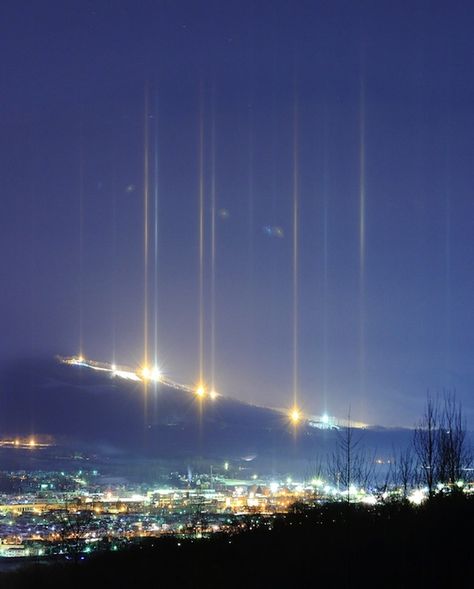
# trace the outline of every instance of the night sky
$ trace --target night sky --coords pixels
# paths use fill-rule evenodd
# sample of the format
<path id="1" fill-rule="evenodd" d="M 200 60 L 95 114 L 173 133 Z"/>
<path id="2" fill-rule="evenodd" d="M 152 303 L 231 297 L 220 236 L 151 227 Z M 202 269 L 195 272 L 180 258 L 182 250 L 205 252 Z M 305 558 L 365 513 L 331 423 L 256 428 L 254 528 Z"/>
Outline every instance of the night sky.
<path id="1" fill-rule="evenodd" d="M 204 379 L 212 373 L 211 332 L 215 324 L 215 380 L 218 390 L 243 400 L 286 408 L 293 403 L 295 289 L 297 314 L 297 401 L 307 412 L 346 416 L 382 425 L 412 425 L 420 416 L 427 389 L 455 388 L 470 422 L 474 422 L 474 193 L 474 9 L 470 2 L 200 1 L 81 2 L 2 2 L 0 9 L 0 160 L 1 186 L 0 241 L 0 361 L 2 365 L 22 357 L 79 354 L 98 360 L 140 366 L 144 355 L 144 190 L 145 142 L 148 135 L 149 248 L 148 289 L 150 350 L 154 348 L 154 322 L 157 315 L 158 363 L 176 381 L 194 383 L 199 377 L 199 198 L 203 198 L 203 339 Z M 158 203 L 157 258 L 155 254 L 155 197 Z M 215 241 L 214 274 L 211 252 L 213 222 Z M 294 280 L 295 242 L 298 262 L 296 290 Z M 295 194 L 299 208 L 294 236 Z"/>

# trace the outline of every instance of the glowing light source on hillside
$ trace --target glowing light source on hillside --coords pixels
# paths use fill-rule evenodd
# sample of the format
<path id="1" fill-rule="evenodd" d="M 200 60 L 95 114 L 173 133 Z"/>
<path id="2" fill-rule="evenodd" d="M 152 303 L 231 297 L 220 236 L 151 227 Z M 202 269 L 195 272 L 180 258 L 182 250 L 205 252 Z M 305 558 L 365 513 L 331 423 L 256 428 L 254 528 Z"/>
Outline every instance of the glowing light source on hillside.
<path id="1" fill-rule="evenodd" d="M 153 381 L 157 382 L 161 379 L 162 373 L 161 375 L 161 371 L 158 366 L 154 366 L 151 371 L 151 375 L 150 377 Z"/>
<path id="2" fill-rule="evenodd" d="M 202 398 L 204 397 L 206 392 L 205 388 L 203 384 L 200 384 L 196 387 L 195 392 L 195 393 L 198 398 Z"/>
<path id="3" fill-rule="evenodd" d="M 158 366 L 148 367 L 149 366 L 144 366 L 141 370 L 141 377 L 142 377 L 144 381 L 148 381 L 159 382 L 162 376 L 161 371 Z"/>
<path id="4" fill-rule="evenodd" d="M 302 418 L 302 414 L 300 410 L 296 407 L 293 407 L 290 411 L 289 416 L 291 423 L 295 426 L 299 424 Z"/>

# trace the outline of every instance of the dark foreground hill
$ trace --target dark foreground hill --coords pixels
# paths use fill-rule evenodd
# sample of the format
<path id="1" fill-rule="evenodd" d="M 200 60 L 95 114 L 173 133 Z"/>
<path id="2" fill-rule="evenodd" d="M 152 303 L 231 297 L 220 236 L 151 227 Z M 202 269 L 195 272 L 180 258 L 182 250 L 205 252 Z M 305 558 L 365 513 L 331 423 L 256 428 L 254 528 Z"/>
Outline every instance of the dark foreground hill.
<path id="1" fill-rule="evenodd" d="M 2 436 L 50 435 L 65 444 L 111 449 L 150 457 L 183 458 L 198 456 L 213 458 L 237 457 L 251 460 L 255 455 L 271 461 L 294 460 L 304 461 L 313 460 L 331 451 L 338 435 L 336 431 L 318 429 L 305 422 L 295 432 L 282 412 L 245 403 L 223 396 L 213 401 L 209 399 L 199 403 L 193 393 L 162 385 L 149 385 L 146 392 L 142 383 L 115 378 L 109 374 L 84 367 L 67 365 L 54 360 L 24 360 L 16 363 L 3 370 L 0 376 L 0 429 Z M 410 435 L 407 430 L 387 430 L 375 428 L 364 432 L 364 444 L 380 452 L 390 452 L 393 446 L 407 443 Z"/>
<path id="2" fill-rule="evenodd" d="M 202 540 L 151 539 L 128 551 L 98 555 L 75 564 L 44 565 L 0 576 L 0 586 L 9 589 L 66 587 L 70 589 L 104 587 L 124 588 L 137 587 L 219 588 L 228 587 L 265 588 L 315 587 L 400 589 L 408 588 L 468 587 L 472 585 L 470 532 L 474 514 L 474 498 L 457 497 L 436 499 L 429 504 L 418 508 L 403 504 L 368 507 L 358 507 L 339 503 L 304 509 L 291 515 L 281 516 L 275 520 L 273 531 L 265 527 L 231 536 L 217 536 Z"/>

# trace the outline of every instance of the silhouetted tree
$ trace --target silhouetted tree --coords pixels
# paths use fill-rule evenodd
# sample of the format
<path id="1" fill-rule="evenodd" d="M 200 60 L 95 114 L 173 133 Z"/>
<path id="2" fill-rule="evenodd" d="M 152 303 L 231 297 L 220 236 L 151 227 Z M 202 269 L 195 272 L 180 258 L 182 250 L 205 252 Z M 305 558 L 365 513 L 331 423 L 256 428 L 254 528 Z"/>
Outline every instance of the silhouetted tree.
<path id="1" fill-rule="evenodd" d="M 438 439 L 438 458 L 439 462 L 438 469 L 439 481 L 454 488 L 457 482 L 463 479 L 466 469 L 471 465 L 472 459 L 466 436 L 466 426 L 462 414 L 462 409 L 456 399 L 455 392 L 445 391 L 443 397 L 443 402 Z"/>
<path id="2" fill-rule="evenodd" d="M 305 475 L 305 479 L 309 481 L 316 479 L 323 479 L 325 474 L 325 465 L 321 456 L 318 455 L 314 460 L 308 461 L 308 465 L 306 469 Z"/>
<path id="3" fill-rule="evenodd" d="M 427 486 L 430 499 L 433 495 L 437 477 L 437 468 L 439 464 L 439 445 L 438 441 L 439 429 L 439 412 L 437 400 L 436 402 L 428 392 L 426 402 L 424 415 L 415 429 L 413 442 L 414 448 L 418 463 L 421 481 Z"/>
<path id="4" fill-rule="evenodd" d="M 415 430 L 414 437 L 414 447 L 417 458 L 421 480 L 428 488 L 429 498 L 433 496 L 436 484 L 440 482 L 455 489 L 456 482 L 464 478 L 465 472 L 472 462 L 472 456 L 466 434 L 466 427 L 461 407 L 456 400 L 454 392 L 444 391 L 441 409 L 438 399 L 434 400 L 428 393 L 424 415 Z"/>
<path id="5" fill-rule="evenodd" d="M 330 477 L 338 487 L 345 489 L 347 493 L 347 501 L 350 502 L 350 486 L 357 485 L 367 489 L 373 476 L 374 464 L 374 456 L 369 456 L 365 449 L 361 448 L 360 444 L 362 437 L 362 433 L 354 428 L 351 423 L 350 412 L 349 413 L 347 426 L 338 432 L 338 438 L 335 450 L 330 457 L 328 461 L 328 473 Z"/>
<path id="6" fill-rule="evenodd" d="M 394 465 L 393 460 L 389 460 L 388 464 L 388 468 L 385 468 L 382 476 L 377 476 L 377 488 L 380 493 L 384 494 L 388 490 L 393 479 L 393 473 Z"/>
<path id="7" fill-rule="evenodd" d="M 412 449 L 409 445 L 407 448 L 396 453 L 395 453 L 393 473 L 393 483 L 397 486 L 401 486 L 402 498 L 405 500 L 411 487 L 414 485 L 416 478 L 416 462 Z"/>

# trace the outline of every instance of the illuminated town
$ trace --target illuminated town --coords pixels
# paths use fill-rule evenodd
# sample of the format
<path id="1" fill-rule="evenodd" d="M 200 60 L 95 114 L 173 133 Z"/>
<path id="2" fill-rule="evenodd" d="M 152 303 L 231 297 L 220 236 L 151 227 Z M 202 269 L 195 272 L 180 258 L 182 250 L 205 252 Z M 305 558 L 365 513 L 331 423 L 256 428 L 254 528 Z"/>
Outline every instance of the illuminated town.
<path id="1" fill-rule="evenodd" d="M 351 468 L 341 463 L 317 465 L 309 476 L 294 472 L 268 473 L 268 468 L 259 473 L 259 464 L 252 455 L 239 459 L 194 461 L 197 465 L 170 471 L 156 478 L 157 482 L 134 482 L 109 464 L 105 469 L 96 456 L 63 448 L 52 435 L 36 435 L 0 438 L 0 448 L 6 455 L 43 458 L 52 465 L 61 459 L 66 466 L 63 471 L 53 467 L 23 470 L 4 470 L 0 475 L 0 557 L 6 559 L 31 558 L 35 559 L 85 557 L 91 552 L 118 551 L 148 538 L 205 539 L 215 534 L 237 534 L 261 525 L 271 529 L 275 517 L 294 512 L 295 506 L 315 507 L 338 502 L 364 505 L 370 507 L 405 500 L 416 506 L 424 503 L 430 493 L 422 478 L 413 476 L 403 487 L 395 474 L 394 458 L 372 456 L 366 460 L 373 475 L 363 485 L 354 474 L 344 476 L 344 468 Z M 97 371 L 104 376 L 139 383 L 138 394 L 151 382 L 190 395 L 205 407 L 204 400 L 214 404 L 224 397 L 201 383 L 194 387 L 179 384 L 164 376 L 157 367 L 141 367 L 136 370 L 85 359 L 81 357 L 59 358 L 59 364 L 74 369 Z M 296 435 L 301 428 L 333 434 L 340 442 L 355 427 L 363 433 L 366 424 L 355 425 L 325 415 L 318 417 L 306 415 L 295 406 L 286 412 L 282 411 L 281 419 Z M 438 483 L 436 493 L 450 493 L 453 488 L 469 496 L 474 490 L 470 468 L 465 468 L 461 478 L 449 484 Z M 74 462 L 81 464 L 81 468 L 72 468 Z M 353 461 L 361 459 L 354 452 Z"/>
<path id="2" fill-rule="evenodd" d="M 290 476 L 283 478 L 260 477 L 256 472 L 248 478 L 234 478 L 242 470 L 226 462 L 211 469 L 211 473 L 170 473 L 167 484 L 159 486 L 112 481 L 95 470 L 71 472 L 2 472 L 2 483 L 22 492 L 3 493 L 0 497 L 0 557 L 9 558 L 81 555 L 104 550 L 119 550 L 144 538 L 157 537 L 191 538 L 202 539 L 216 533 L 237 534 L 260 524 L 271 528 L 274 516 L 291 512 L 297 504 L 313 506 L 331 502 L 347 501 L 347 490 L 333 487 L 321 477 L 307 481 L 295 480 Z M 393 486 L 389 488 L 365 490 L 361 488 L 350 487 L 350 502 L 371 505 L 400 499 L 401 489 Z M 427 497 L 427 489 L 413 489 L 408 498 L 414 504 L 421 504 Z M 473 484 L 459 483 L 459 489 L 468 494 L 474 492 Z"/>

